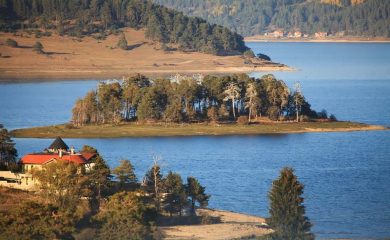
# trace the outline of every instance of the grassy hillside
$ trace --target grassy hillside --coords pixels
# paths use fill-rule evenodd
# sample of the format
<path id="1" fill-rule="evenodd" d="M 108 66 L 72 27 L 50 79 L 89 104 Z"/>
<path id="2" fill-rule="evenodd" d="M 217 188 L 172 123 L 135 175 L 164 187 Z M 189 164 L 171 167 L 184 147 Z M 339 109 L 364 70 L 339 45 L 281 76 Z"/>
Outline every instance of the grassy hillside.
<path id="1" fill-rule="evenodd" d="M 179 1 L 171 0 L 154 0 L 154 2 L 169 7 L 183 11 L 186 14 L 203 18 L 210 22 L 220 24 L 245 36 L 251 36 L 273 31 L 277 29 L 282 29 L 286 32 L 302 31 L 304 33 L 311 35 L 317 32 L 326 32 L 330 34 L 375 37 L 390 37 L 390 1 L 378 0 L 265 0 L 261 1 L 255 0 L 248 0 L 244 1 L 236 0 L 183 0 Z"/>
<path id="2" fill-rule="evenodd" d="M 146 29 L 145 35 L 148 39 L 166 44 L 170 44 L 182 51 L 195 51 L 209 53 L 217 55 L 235 55 L 244 53 L 248 49 L 244 44 L 242 36 L 219 25 L 211 24 L 200 18 L 183 16 L 183 13 L 160 6 L 145 0 L 86 0 L 80 1 L 74 0 L 49 1 L 45 0 L 5 0 L 0 2 L 0 31 L 7 32 L 14 32 L 19 29 L 34 34 L 39 37 L 51 35 L 53 32 L 58 34 L 81 38 L 85 36 L 92 36 L 98 39 L 103 39 L 108 35 L 118 32 L 118 28 L 127 27 L 135 29 Z"/>
<path id="3" fill-rule="evenodd" d="M 216 56 L 204 53 L 164 50 L 162 44 L 145 38 L 143 30 L 136 30 L 129 28 L 122 29 L 127 41 L 128 49 L 124 50 L 118 47 L 117 43 L 121 36 L 112 34 L 103 40 L 98 40 L 91 37 L 84 37 L 80 39 L 69 36 L 61 36 L 54 34 L 49 37 L 38 38 L 21 32 L 13 33 L 0 33 L 0 80 L 31 79 L 95 79 L 120 78 L 136 73 L 140 73 L 150 76 L 170 76 L 177 73 L 185 74 L 202 73 L 225 73 L 259 71 L 288 70 L 288 67 L 267 62 L 257 66 L 245 64 L 245 59 L 241 56 Z M 32 47 L 39 40 L 43 46 L 44 55 L 36 53 Z M 18 47 L 6 46 L 8 37 L 17 42 Z"/>

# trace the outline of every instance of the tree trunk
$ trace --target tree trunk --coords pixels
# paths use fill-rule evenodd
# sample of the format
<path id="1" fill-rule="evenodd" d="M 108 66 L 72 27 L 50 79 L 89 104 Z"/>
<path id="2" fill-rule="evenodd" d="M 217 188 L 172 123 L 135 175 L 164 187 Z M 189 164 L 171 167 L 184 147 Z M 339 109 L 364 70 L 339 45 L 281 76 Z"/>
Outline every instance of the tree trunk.
<path id="1" fill-rule="evenodd" d="M 252 98 L 250 98 L 249 105 L 249 112 L 248 121 L 250 124 L 251 120 L 252 106 Z"/>
<path id="2" fill-rule="evenodd" d="M 232 98 L 232 102 L 233 114 L 234 120 L 236 118 L 235 115 L 235 100 L 236 99 Z"/>
<path id="3" fill-rule="evenodd" d="M 296 121 L 299 122 L 299 111 L 297 98 L 296 100 Z"/>
<path id="4" fill-rule="evenodd" d="M 191 215 L 194 216 L 195 216 L 195 200 L 192 196 L 191 201 Z"/>

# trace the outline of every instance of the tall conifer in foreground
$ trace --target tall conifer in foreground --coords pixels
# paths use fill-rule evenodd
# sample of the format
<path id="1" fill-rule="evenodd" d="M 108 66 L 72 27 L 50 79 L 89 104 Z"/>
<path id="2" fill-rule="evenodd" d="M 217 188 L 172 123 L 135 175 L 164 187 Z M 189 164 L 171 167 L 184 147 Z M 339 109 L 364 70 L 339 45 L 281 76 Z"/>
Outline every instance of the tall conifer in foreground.
<path id="1" fill-rule="evenodd" d="M 305 208 L 303 204 L 304 198 L 301 197 L 304 187 L 298 180 L 294 173 L 294 169 L 286 167 L 282 169 L 279 178 L 273 181 L 272 188 L 270 192 L 269 192 L 270 208 L 269 212 L 271 216 L 266 220 L 269 225 L 275 232 L 271 234 L 271 239 L 296 240 L 310 240 L 314 239 L 314 235 L 310 232 L 311 224 L 308 217 L 305 216 Z"/>

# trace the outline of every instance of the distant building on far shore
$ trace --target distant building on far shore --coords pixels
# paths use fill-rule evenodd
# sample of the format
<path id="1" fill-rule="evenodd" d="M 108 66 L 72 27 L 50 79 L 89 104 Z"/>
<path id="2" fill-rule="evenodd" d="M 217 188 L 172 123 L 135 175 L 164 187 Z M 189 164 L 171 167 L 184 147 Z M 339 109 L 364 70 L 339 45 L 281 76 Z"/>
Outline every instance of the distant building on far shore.
<path id="1" fill-rule="evenodd" d="M 284 37 L 284 31 L 282 30 L 276 30 L 272 32 L 268 32 L 264 33 L 264 36 L 279 38 Z"/>
<path id="2" fill-rule="evenodd" d="M 295 31 L 293 35 L 294 38 L 301 38 L 303 35 L 301 31 Z"/>
<path id="3" fill-rule="evenodd" d="M 315 38 L 324 38 L 328 36 L 328 33 L 326 32 L 316 32 L 314 35 Z"/>
<path id="4" fill-rule="evenodd" d="M 56 161 L 64 161 L 78 165 L 84 165 L 88 167 L 91 165 L 90 160 L 96 155 L 92 153 L 80 152 L 76 152 L 74 148 L 72 147 L 69 149 L 68 145 L 58 136 L 49 147 L 41 152 L 37 153 L 31 153 L 26 155 L 22 157 L 20 163 L 22 166 L 22 173 L 13 173 L 10 171 L 0 171 L 0 186 L 2 186 L 19 189 L 26 190 L 35 190 L 36 181 L 33 177 L 31 173 L 32 169 L 42 169 L 43 165 L 49 164 Z"/>

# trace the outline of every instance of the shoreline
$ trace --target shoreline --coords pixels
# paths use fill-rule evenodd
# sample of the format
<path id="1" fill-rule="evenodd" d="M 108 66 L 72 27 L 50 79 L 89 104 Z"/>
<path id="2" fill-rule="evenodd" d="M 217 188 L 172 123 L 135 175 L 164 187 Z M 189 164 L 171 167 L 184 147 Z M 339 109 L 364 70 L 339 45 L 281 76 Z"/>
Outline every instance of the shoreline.
<path id="1" fill-rule="evenodd" d="M 271 72 L 277 71 L 280 72 L 290 72 L 297 71 L 297 69 L 287 66 L 270 66 L 266 67 L 260 66 L 253 66 L 249 67 L 234 67 L 215 69 L 196 69 L 186 70 L 182 69 L 170 70 L 150 70 L 128 71 L 124 70 L 108 71 L 103 70 L 99 71 L 64 71 L 59 70 L 57 71 L 40 71 L 39 73 L 35 72 L 25 72 L 26 69 L 0 71 L 0 83 L 46 82 L 57 81 L 99 80 L 116 79 L 122 79 L 122 77 L 134 74 L 142 74 L 148 77 L 168 77 L 177 74 L 192 75 L 190 74 L 221 75 L 238 73 Z"/>
<path id="2" fill-rule="evenodd" d="M 244 38 L 244 41 L 249 43 L 264 42 L 286 42 L 291 43 L 289 42 L 306 43 L 390 43 L 390 39 L 388 40 L 371 40 L 357 39 L 353 40 L 345 39 L 304 39 L 284 38 L 280 38 L 282 39 L 276 38 L 257 38 L 247 37 L 249 38 Z"/>
<path id="3" fill-rule="evenodd" d="M 220 223 L 199 225 L 179 225 L 163 227 L 158 227 L 164 236 L 164 239 L 176 240 L 199 239 L 221 240 L 224 239 L 243 239 L 263 236 L 272 233 L 273 230 L 268 227 L 263 217 L 254 216 L 252 215 L 217 209 L 197 209 L 197 214 L 206 214 L 212 217 L 218 217 L 221 221 Z"/>
<path id="4" fill-rule="evenodd" d="M 256 124 L 248 125 L 226 124 L 209 125 L 207 124 L 176 124 L 154 125 L 148 125 L 132 123 L 128 124 L 112 125 L 89 125 L 81 127 L 74 127 L 67 124 L 20 129 L 15 129 L 10 132 L 13 138 L 54 138 L 58 136 L 65 138 L 130 138 L 153 137 L 180 137 L 203 136 L 242 136 L 259 135 L 282 134 L 313 133 L 336 132 L 369 131 L 388 130 L 390 128 L 383 126 L 358 123 L 337 121 L 339 122 L 311 122 L 289 123 Z"/>

